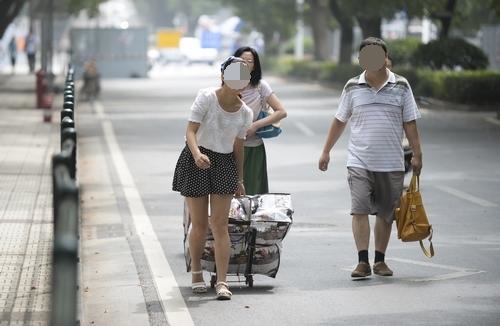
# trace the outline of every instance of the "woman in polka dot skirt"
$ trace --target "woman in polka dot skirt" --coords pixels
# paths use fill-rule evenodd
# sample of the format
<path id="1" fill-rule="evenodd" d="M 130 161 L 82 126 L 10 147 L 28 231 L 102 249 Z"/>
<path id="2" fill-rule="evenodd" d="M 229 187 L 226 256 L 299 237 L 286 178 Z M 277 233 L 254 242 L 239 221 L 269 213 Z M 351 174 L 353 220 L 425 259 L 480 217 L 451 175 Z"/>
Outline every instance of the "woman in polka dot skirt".
<path id="1" fill-rule="evenodd" d="M 203 293 L 208 291 L 204 281 L 200 261 L 204 248 L 209 221 L 208 208 L 210 204 L 210 226 L 215 242 L 215 258 L 217 273 L 216 295 L 218 300 L 229 300 L 232 296 L 226 281 L 230 250 L 230 242 L 228 230 L 228 217 L 232 195 L 245 195 L 245 190 L 243 182 L 244 143 L 247 130 L 252 123 L 253 115 L 252 111 L 239 97 L 241 90 L 248 85 L 250 78 L 250 71 L 244 60 L 231 56 L 221 64 L 222 82 L 221 87 L 200 90 L 192 106 L 186 132 L 186 145 L 181 153 L 176 166 L 173 181 L 173 190 L 179 192 L 185 197 L 191 217 L 192 228 L 189 237 L 192 277 L 192 289 L 194 293 Z"/>

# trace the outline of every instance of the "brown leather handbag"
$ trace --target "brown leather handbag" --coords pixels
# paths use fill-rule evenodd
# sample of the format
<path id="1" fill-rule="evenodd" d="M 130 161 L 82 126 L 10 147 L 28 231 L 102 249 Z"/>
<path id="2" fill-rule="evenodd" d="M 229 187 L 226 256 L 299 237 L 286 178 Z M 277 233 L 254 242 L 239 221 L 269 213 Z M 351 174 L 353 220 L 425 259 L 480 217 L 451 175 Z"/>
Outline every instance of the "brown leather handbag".
<path id="1" fill-rule="evenodd" d="M 405 242 L 419 241 L 422 249 L 425 255 L 430 258 L 434 256 L 434 250 L 432 242 L 433 229 L 428 220 L 423 204 L 419 189 L 419 176 L 414 174 L 407 190 L 402 196 L 400 200 L 399 206 L 395 211 L 396 221 L 398 232 L 398 238 Z M 429 251 L 426 249 L 422 241 L 427 238 L 430 243 Z"/>

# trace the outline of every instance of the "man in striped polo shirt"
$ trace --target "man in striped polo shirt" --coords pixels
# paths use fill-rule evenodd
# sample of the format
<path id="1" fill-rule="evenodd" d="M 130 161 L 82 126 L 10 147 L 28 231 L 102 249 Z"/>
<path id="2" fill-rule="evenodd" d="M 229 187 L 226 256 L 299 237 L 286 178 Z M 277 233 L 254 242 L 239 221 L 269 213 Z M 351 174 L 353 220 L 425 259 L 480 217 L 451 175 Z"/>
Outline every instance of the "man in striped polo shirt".
<path id="1" fill-rule="evenodd" d="M 407 80 L 386 68 L 387 50 L 385 42 L 378 38 L 371 37 L 361 41 L 359 59 L 361 67 L 366 70 L 361 74 L 349 80 L 343 90 L 338 109 L 329 131 L 319 162 L 319 169 L 326 172 L 330 159 L 330 151 L 341 135 L 349 119 L 351 132 L 348 148 L 348 158 L 347 163 L 348 179 L 351 195 L 351 209 L 353 234 L 358 252 L 358 264 L 350 276 L 354 278 L 370 276 L 371 272 L 368 256 L 370 233 L 369 215 L 376 215 L 374 232 L 375 238 L 375 256 L 373 268 L 374 273 L 381 276 L 392 276 L 393 272 L 387 265 L 384 260 L 394 218 L 394 209 L 403 191 L 404 171 L 404 159 L 402 141 L 404 131 L 413 150 L 412 168 L 414 173 L 418 175 L 422 167 L 422 154 L 416 121 L 420 116 L 411 88 Z"/>

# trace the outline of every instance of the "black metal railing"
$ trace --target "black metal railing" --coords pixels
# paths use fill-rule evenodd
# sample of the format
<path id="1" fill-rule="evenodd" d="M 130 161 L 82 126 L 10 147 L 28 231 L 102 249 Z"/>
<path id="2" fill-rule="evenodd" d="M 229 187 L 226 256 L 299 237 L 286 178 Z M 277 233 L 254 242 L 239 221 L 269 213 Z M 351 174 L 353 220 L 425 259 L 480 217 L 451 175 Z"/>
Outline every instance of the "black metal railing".
<path id="1" fill-rule="evenodd" d="M 66 77 L 63 108 L 61 112 L 60 153 L 54 154 L 52 158 L 53 210 L 54 224 L 53 259 L 52 282 L 52 295 L 51 326 L 77 325 L 78 256 L 80 209 L 79 202 L 79 189 L 76 181 L 77 149 L 77 134 L 74 121 L 75 117 L 74 111 L 75 107 L 74 74 L 74 69 L 70 66 Z"/>

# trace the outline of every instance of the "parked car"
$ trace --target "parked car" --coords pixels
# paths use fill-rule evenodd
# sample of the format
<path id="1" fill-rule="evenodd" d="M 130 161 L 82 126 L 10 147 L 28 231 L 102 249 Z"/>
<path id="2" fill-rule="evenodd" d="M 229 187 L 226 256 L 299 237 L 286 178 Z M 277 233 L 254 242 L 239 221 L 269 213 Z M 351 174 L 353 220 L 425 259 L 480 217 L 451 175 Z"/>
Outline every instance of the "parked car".
<path id="1" fill-rule="evenodd" d="M 180 39 L 179 48 L 181 54 L 184 62 L 188 64 L 195 63 L 206 63 L 211 65 L 217 60 L 218 50 L 214 48 L 202 48 L 201 44 L 199 39 L 194 37 L 184 37 Z"/>

